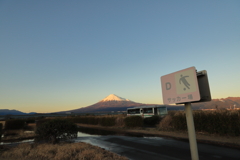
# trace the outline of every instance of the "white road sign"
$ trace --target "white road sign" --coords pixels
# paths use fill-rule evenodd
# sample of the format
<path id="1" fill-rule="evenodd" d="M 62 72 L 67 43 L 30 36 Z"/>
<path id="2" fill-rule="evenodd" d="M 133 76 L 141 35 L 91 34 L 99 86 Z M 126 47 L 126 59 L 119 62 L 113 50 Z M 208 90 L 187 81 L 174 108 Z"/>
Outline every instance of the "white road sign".
<path id="1" fill-rule="evenodd" d="M 186 69 L 169 74 L 161 77 L 162 92 L 163 98 L 163 102 L 164 104 L 181 103 L 187 102 L 198 101 L 200 100 L 200 96 L 197 78 L 196 71 L 195 67 L 191 67 Z"/>

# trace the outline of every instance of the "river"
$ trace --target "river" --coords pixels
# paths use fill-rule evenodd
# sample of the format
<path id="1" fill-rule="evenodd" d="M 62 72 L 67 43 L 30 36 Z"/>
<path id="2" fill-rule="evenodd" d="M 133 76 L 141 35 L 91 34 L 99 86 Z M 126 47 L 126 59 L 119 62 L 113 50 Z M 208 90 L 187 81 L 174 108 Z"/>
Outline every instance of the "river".
<path id="1" fill-rule="evenodd" d="M 170 138 L 156 137 L 150 137 L 141 135 L 137 135 L 121 133 L 112 131 L 108 131 L 97 129 L 83 128 L 81 127 L 78 133 L 78 137 L 73 141 L 78 142 L 85 142 L 105 149 L 123 156 L 125 156 L 132 160 L 143 160 L 147 159 L 156 160 L 191 160 L 191 156 L 189 147 L 189 143 L 186 141 L 175 140 Z M 236 149 L 229 148 L 206 144 L 198 143 L 199 159 L 208 160 L 240 160 L 240 150 Z M 17 143 L 29 142 L 33 142 L 33 140 L 26 140 Z"/>

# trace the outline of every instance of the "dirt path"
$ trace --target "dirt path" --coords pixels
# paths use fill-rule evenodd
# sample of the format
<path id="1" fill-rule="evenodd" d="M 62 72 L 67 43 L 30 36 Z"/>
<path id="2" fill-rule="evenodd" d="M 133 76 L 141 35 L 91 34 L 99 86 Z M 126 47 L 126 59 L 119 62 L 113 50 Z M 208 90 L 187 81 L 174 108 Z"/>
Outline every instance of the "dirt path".
<path id="1" fill-rule="evenodd" d="M 106 127 L 95 125 L 90 125 L 80 124 L 76 124 L 79 126 L 91 128 L 97 128 L 101 129 L 114 131 L 119 132 L 131 133 L 138 134 L 148 135 L 153 136 L 166 137 L 183 140 L 188 140 L 188 136 L 187 132 L 176 132 L 164 131 L 160 131 L 155 128 L 134 129 L 130 129 L 115 127 Z M 196 137 L 198 142 L 202 143 L 206 143 L 211 144 L 236 148 L 240 149 L 240 137 L 224 136 L 214 135 L 203 133 L 196 133 Z"/>

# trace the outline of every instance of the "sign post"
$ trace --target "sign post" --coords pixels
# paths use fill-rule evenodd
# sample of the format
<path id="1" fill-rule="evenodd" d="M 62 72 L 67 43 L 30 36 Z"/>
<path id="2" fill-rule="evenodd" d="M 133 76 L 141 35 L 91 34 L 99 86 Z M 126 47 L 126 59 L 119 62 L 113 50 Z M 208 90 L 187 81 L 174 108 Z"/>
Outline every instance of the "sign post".
<path id="1" fill-rule="evenodd" d="M 210 90 L 209 88 L 206 71 L 202 71 L 200 75 L 206 75 L 205 78 L 199 78 L 199 82 L 198 80 L 197 73 L 195 67 L 191 67 L 186 69 L 175 72 L 161 77 L 161 84 L 162 88 L 163 102 L 164 104 L 168 104 L 177 103 L 185 104 L 185 108 L 186 118 L 188 130 L 189 140 L 192 159 L 193 160 L 199 160 L 198 151 L 194 123 L 192 111 L 191 104 L 190 102 L 194 103 L 203 101 L 207 101 L 211 100 Z M 199 85 L 203 88 L 207 88 L 205 89 L 201 89 L 201 93 L 200 95 Z"/>
<path id="2" fill-rule="evenodd" d="M 192 112 L 191 103 L 185 103 L 186 121 L 187 119 L 188 134 L 189 138 L 190 148 L 192 160 L 199 160 L 198 151 L 197 143 L 196 138 L 195 128 L 194 123 L 193 116 Z"/>

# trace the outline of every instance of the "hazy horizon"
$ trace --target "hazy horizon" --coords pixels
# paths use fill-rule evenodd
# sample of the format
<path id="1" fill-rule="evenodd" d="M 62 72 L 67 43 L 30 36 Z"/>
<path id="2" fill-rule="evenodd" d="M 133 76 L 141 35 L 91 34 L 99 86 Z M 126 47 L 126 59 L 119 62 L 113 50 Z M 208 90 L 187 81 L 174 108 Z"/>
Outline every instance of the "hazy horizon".
<path id="1" fill-rule="evenodd" d="M 99 102 L 105 99 L 105 98 L 102 99 L 92 104 L 90 104 L 86 106 L 75 108 L 71 108 L 70 110 L 70 108 L 66 110 L 59 110 L 48 112 L 35 112 L 38 113 L 45 113 L 58 112 L 72 110 L 86 107 L 90 106 Z M 29 113 L 34 112 L 36 111 L 26 112 L 19 110 L 15 109 L 11 109 L 9 110 L 13 110 L 22 111 L 20 112 Z M 225 99 L 233 96 L 229 96 L 228 97 L 216 98 L 213 99 Z M 135 101 L 130 100 L 130 101 L 138 103 L 140 103 Z M 154 104 L 152 103 L 142 103 L 145 104 Z M 126 98 L 123 97 L 119 97 L 124 99 Z M 175 104 L 168 104 L 171 105 L 177 105 Z M 8 109 L 6 108 L 0 108 L 1 109 Z M 239 96 L 238 98 L 240 98 Z M 127 98 L 126 100 L 128 100 Z"/>

